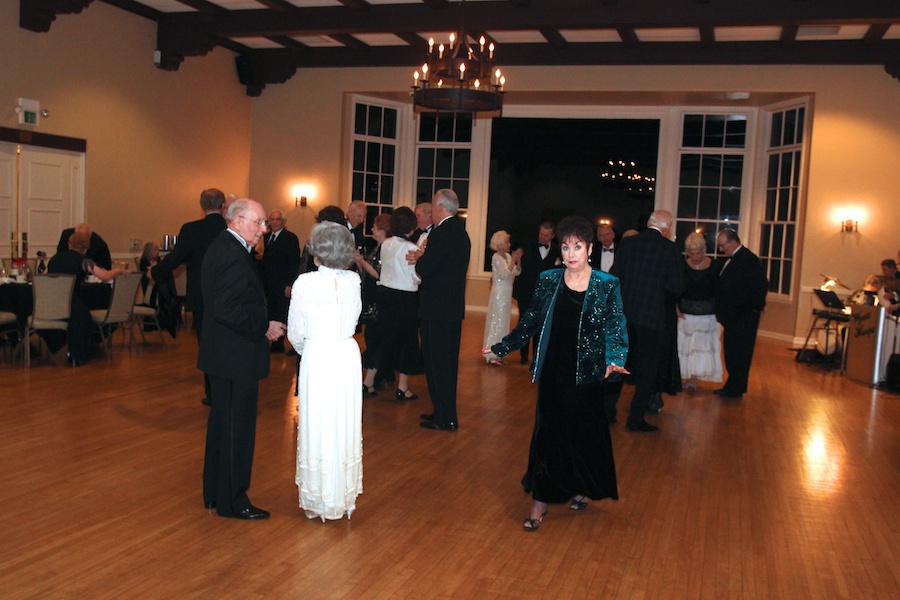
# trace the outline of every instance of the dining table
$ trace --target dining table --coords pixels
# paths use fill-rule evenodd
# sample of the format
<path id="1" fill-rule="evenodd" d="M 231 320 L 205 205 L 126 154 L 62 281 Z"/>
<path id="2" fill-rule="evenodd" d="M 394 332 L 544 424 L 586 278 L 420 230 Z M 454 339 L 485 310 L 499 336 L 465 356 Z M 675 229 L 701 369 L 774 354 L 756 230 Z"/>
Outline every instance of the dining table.
<path id="1" fill-rule="evenodd" d="M 34 298 L 31 284 L 26 282 L 10 282 L 0 281 L 0 310 L 14 313 L 21 327 L 23 331 L 28 318 L 32 314 Z M 112 292 L 112 287 L 109 282 L 83 282 L 79 284 L 78 293 L 90 311 L 109 308 Z"/>

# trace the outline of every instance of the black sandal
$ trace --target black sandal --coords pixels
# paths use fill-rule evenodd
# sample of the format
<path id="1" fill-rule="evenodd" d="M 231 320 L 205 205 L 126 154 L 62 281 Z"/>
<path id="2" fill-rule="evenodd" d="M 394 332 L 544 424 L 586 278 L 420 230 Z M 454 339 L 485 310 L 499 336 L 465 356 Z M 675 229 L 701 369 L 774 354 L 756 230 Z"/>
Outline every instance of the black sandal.
<path id="1" fill-rule="evenodd" d="M 546 509 L 542 514 L 540 518 L 536 519 L 526 517 L 523 522 L 523 527 L 525 531 L 534 531 L 538 530 L 542 522 L 543 517 L 548 513 Z"/>
<path id="2" fill-rule="evenodd" d="M 588 506 L 588 504 L 586 496 L 577 496 L 572 498 L 570 502 L 569 509 L 576 511 L 581 511 L 585 510 Z"/>

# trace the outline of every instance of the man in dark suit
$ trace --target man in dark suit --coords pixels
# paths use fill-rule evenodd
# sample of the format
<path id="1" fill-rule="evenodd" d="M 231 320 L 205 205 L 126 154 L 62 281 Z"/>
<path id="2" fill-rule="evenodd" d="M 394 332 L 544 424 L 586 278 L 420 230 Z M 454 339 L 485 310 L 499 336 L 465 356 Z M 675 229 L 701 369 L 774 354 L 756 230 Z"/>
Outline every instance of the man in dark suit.
<path id="1" fill-rule="evenodd" d="M 186 264 L 186 309 L 193 313 L 193 325 L 199 337 L 203 322 L 203 302 L 201 290 L 201 274 L 203 258 L 213 239 L 226 228 L 225 220 L 221 213 L 225 200 L 223 192 L 213 187 L 200 193 L 200 205 L 205 215 L 204 219 L 185 223 L 180 230 L 175 247 L 162 261 L 148 269 L 148 276 L 155 280 L 165 279 L 182 264 Z M 206 394 L 202 402 L 208 405 L 210 396 L 209 381 L 205 376 L 204 385 Z"/>
<path id="2" fill-rule="evenodd" d="M 626 424 L 626 431 L 637 432 L 658 431 L 657 427 L 646 422 L 644 416 L 650 406 L 651 399 L 662 392 L 673 362 L 677 360 L 677 344 L 675 303 L 684 290 L 683 262 L 676 244 L 667 238 L 674 219 L 668 211 L 658 210 L 651 213 L 644 233 L 621 240 L 611 274 L 619 277 L 629 337 L 629 368 L 634 377 L 635 390 Z"/>
<path id="3" fill-rule="evenodd" d="M 270 513 L 252 505 L 247 495 L 250 482 L 254 449 L 259 381 L 269 375 L 268 343 L 284 335 L 286 328 L 284 323 L 269 320 L 263 283 L 251 251 L 267 228 L 265 211 L 259 203 L 249 199 L 238 199 L 229 207 L 226 217 L 228 228 L 216 236 L 204 256 L 201 283 L 204 308 L 198 367 L 208 375 L 211 383 L 211 408 L 208 420 L 203 477 L 203 500 L 208 509 L 215 508 L 220 516 L 251 520 L 268 518 Z"/>
<path id="4" fill-rule="evenodd" d="M 351 202 L 347 209 L 346 214 L 347 223 L 350 230 L 353 235 L 356 247 L 360 253 L 365 254 L 367 250 L 364 228 L 364 224 L 367 210 L 364 201 L 356 200 Z"/>
<path id="5" fill-rule="evenodd" d="M 286 323 L 288 311 L 291 288 L 299 274 L 300 262 L 300 246 L 298 236 L 285 228 L 286 220 L 280 210 L 273 210 L 269 215 L 270 233 L 264 237 L 264 249 L 259 265 L 265 288 L 270 320 Z M 272 343 L 270 352 L 284 353 L 284 338 L 282 337 Z"/>
<path id="6" fill-rule="evenodd" d="M 728 376 L 724 387 L 713 392 L 721 397 L 740 398 L 747 392 L 749 374 L 761 310 L 765 307 L 768 283 L 759 259 L 756 255 L 742 245 L 737 233 L 731 229 L 725 229 L 717 235 L 717 245 L 719 252 L 727 257 L 720 271 L 716 302 L 716 318 L 723 327 L 723 354 Z"/>
<path id="7" fill-rule="evenodd" d="M 57 253 L 61 253 L 69 250 L 69 240 L 72 234 L 77 232 L 87 235 L 90 239 L 90 244 L 84 256 L 94 261 L 94 263 L 104 269 L 109 270 L 112 268 L 112 264 L 111 255 L 107 244 L 97 233 L 93 232 L 91 226 L 87 223 L 80 223 L 76 227 L 63 230 L 57 248 Z"/>
<path id="8" fill-rule="evenodd" d="M 560 262 L 560 255 L 559 246 L 555 239 L 555 225 L 551 222 L 544 222 L 539 227 L 538 240 L 525 243 L 521 245 L 523 252 L 521 259 L 521 272 L 513 282 L 513 289 L 512 296 L 516 299 L 520 318 L 531 303 L 539 274 L 546 270 L 557 266 Z M 532 342 L 523 346 L 520 350 L 520 360 L 522 364 L 530 364 L 529 349 L 533 350 L 534 340 Z"/>
<path id="9" fill-rule="evenodd" d="M 593 252 L 591 256 L 591 265 L 593 269 L 609 273 L 615 261 L 616 246 L 615 241 L 615 232 L 609 223 L 601 223 L 596 229 L 597 241 L 593 246 Z M 603 400 L 608 422 L 614 425 L 617 421 L 617 404 L 620 398 L 623 381 L 621 374 L 613 372 L 605 381 Z"/>
<path id="10" fill-rule="evenodd" d="M 432 200 L 432 215 L 434 227 L 428 237 L 425 251 L 419 250 L 409 253 L 408 260 L 416 265 L 416 270 L 421 278 L 419 312 L 422 351 L 428 387 L 434 409 L 432 413 L 422 415 L 421 428 L 454 432 L 458 427 L 456 404 L 458 365 L 462 323 L 465 313 L 465 296 L 466 276 L 472 243 L 463 225 L 457 217 L 459 202 L 456 193 L 447 188 L 437 191 Z"/>

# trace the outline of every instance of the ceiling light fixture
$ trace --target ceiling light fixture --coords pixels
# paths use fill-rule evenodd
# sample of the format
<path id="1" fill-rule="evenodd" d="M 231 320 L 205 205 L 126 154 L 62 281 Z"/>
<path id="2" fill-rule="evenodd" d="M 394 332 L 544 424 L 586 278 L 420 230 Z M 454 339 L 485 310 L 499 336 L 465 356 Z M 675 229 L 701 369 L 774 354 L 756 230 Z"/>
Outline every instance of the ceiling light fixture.
<path id="1" fill-rule="evenodd" d="M 425 63 L 414 74 L 414 83 L 412 90 L 413 105 L 417 109 L 444 112 L 465 113 L 502 112 L 505 77 L 494 62 L 495 44 L 488 41 L 483 35 L 475 42 L 461 26 L 458 31 L 450 34 L 448 44 L 436 44 L 433 38 L 428 39 L 428 50 Z"/>

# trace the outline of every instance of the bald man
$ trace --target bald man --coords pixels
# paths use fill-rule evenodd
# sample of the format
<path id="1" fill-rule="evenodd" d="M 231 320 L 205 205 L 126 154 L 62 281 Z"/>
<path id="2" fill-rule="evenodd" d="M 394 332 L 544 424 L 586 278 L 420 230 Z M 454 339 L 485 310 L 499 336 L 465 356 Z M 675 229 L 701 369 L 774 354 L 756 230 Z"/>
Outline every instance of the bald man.
<path id="1" fill-rule="evenodd" d="M 69 240 L 73 233 L 78 233 L 86 235 L 90 241 L 89 246 L 84 256 L 94 261 L 94 263 L 104 269 L 109 270 L 112 268 L 112 263 L 110 251 L 108 245 L 97 233 L 92 231 L 92 227 L 87 223 L 81 223 L 72 228 L 65 229 L 62 233 L 57 248 L 57 253 L 61 253 L 69 250 Z"/>

